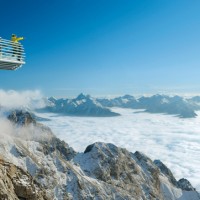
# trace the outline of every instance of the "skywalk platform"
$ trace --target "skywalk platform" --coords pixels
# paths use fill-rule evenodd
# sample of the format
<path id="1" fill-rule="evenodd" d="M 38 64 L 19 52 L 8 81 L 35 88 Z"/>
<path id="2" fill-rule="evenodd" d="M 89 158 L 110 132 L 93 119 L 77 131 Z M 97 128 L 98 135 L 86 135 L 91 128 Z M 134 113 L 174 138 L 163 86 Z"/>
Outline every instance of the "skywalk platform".
<path id="1" fill-rule="evenodd" d="M 2 39 L 0 36 L 0 69 L 5 70 L 15 70 L 19 68 L 23 65 L 25 64 L 25 54 L 24 49 L 21 43 L 11 42 L 13 41 Z"/>

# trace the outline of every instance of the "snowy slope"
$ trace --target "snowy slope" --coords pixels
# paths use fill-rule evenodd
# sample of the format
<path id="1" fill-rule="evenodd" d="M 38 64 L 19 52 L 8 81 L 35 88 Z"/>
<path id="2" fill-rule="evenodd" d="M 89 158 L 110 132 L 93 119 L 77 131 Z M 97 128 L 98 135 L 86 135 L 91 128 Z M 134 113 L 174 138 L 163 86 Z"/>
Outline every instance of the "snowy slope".
<path id="1" fill-rule="evenodd" d="M 189 191 L 182 188 L 185 184 L 178 185 L 178 182 L 173 183 L 168 175 L 171 173 L 164 173 L 163 169 L 159 167 L 146 156 L 140 152 L 131 153 L 124 149 L 111 144 L 101 143 L 96 143 L 89 145 L 83 153 L 77 153 L 64 142 L 55 137 L 49 128 L 36 122 L 31 116 L 23 112 L 13 112 L 9 117 L 12 123 L 5 121 L 4 130 L 1 129 L 0 154 L 4 159 L 17 165 L 28 171 L 36 181 L 40 183 L 45 188 L 49 198 L 58 200 L 71 199 L 76 200 L 83 199 L 125 199 L 130 200 L 137 199 L 157 199 L 162 200 L 175 199 L 192 200 L 200 200 L 198 193 L 192 187 Z M 9 134 L 4 135 L 9 126 L 10 130 Z M 169 170 L 164 170 L 168 172 Z"/>

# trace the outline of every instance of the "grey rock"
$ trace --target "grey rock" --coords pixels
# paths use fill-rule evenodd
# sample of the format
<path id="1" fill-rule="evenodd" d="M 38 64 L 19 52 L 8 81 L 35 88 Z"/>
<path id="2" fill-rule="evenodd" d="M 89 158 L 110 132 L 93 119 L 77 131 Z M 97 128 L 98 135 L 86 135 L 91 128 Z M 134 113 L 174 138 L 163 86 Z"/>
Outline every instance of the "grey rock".
<path id="1" fill-rule="evenodd" d="M 154 163 L 161 171 L 166 177 L 168 177 L 169 180 L 173 185 L 178 186 L 178 184 L 170 169 L 159 160 L 155 160 Z"/>
<path id="2" fill-rule="evenodd" d="M 50 200 L 47 196 L 45 191 L 43 187 L 34 180 L 33 179 L 30 174 L 26 172 L 20 168 L 8 162 L 3 161 L 5 160 L 0 159 L 0 199 L 3 200 L 19 200 L 23 199 L 34 200 Z"/>
<path id="3" fill-rule="evenodd" d="M 31 124 L 35 124 L 36 122 L 36 121 L 33 116 L 32 116 L 30 112 L 25 111 L 21 110 L 16 110 L 12 111 L 8 116 L 8 119 L 12 122 L 16 124 L 23 125 L 25 126 Z"/>
<path id="4" fill-rule="evenodd" d="M 181 179 L 177 182 L 178 186 L 179 187 L 183 190 L 190 191 L 197 191 L 195 189 L 187 179 L 181 178 L 183 179 Z"/>

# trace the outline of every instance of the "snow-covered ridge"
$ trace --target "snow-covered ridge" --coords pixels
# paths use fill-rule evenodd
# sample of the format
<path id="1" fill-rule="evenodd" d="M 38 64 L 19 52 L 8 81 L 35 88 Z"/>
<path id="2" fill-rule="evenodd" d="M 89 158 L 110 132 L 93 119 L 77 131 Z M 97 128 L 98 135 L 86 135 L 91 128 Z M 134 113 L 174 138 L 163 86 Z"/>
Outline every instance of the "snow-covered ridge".
<path id="1" fill-rule="evenodd" d="M 112 107 L 132 108 L 133 109 L 145 109 L 146 112 L 155 113 L 161 113 L 172 114 L 185 118 L 191 118 L 196 117 L 196 115 L 195 110 L 199 110 L 200 108 L 200 101 L 198 97 L 194 97 L 189 99 L 186 99 L 180 96 L 174 96 L 160 95 L 159 94 L 148 97 L 143 96 L 137 99 L 134 97 L 130 95 L 126 95 L 121 97 L 117 97 L 113 99 L 104 99 L 106 98 L 101 99 L 97 99 L 103 106 Z"/>
<path id="2" fill-rule="evenodd" d="M 4 95 L 0 103 L 1 110 L 4 109 L 8 110 L 10 109 L 26 109 L 30 111 L 37 110 L 47 112 L 51 112 L 64 115 L 77 116 L 106 117 L 119 116 L 119 114 L 111 111 L 110 108 L 115 107 L 137 109 L 143 109 L 147 112 L 152 113 L 162 113 L 175 115 L 182 118 L 192 118 L 196 117 L 196 111 L 200 110 L 200 98 L 199 96 L 188 98 L 183 97 L 176 95 L 177 96 L 161 95 L 159 94 L 151 96 L 141 96 L 140 98 L 136 98 L 130 95 L 126 95 L 113 98 L 95 98 L 88 95 L 81 94 L 76 97 L 71 99 L 67 98 L 63 98 L 57 99 L 53 97 L 47 98 L 42 97 L 41 94 L 31 94 L 30 97 L 27 96 L 30 92 L 28 94 L 24 94 L 12 95 L 11 96 L 11 100 L 7 99 L 10 95 Z M 23 96 L 20 99 L 19 96 Z"/>
<path id="3" fill-rule="evenodd" d="M 160 160 L 154 162 L 145 155 L 140 152 L 131 153 L 124 149 L 111 144 L 102 143 L 98 142 L 88 146 L 83 153 L 77 153 L 64 142 L 55 137 L 49 128 L 36 122 L 28 113 L 18 111 L 10 113 L 9 118 L 12 122 L 12 126 L 16 127 L 18 131 L 0 140 L 0 155 L 6 160 L 15 164 L 23 169 L 28 171 L 31 175 L 40 185 L 46 189 L 47 194 L 50 198 L 59 200 L 68 199 L 78 200 L 81 199 L 125 199 L 129 200 L 136 199 L 152 199 L 167 200 L 169 199 L 196 200 L 200 199 L 199 195 L 186 179 L 176 181 L 171 172 Z M 21 118 L 25 122 L 21 124 Z M 22 132 L 22 136 L 19 134 Z"/>
<path id="4" fill-rule="evenodd" d="M 41 110 L 45 111 L 57 113 L 62 114 L 77 116 L 85 116 L 102 117 L 106 117 L 117 116 L 120 114 L 112 112 L 111 110 L 102 106 L 96 99 L 91 97 L 92 96 L 80 94 L 77 98 L 71 99 L 56 99 L 52 97 L 50 97 L 47 101 L 47 106 Z"/>
<path id="5" fill-rule="evenodd" d="M 119 114 L 111 112 L 109 108 L 114 107 L 126 108 L 137 109 L 143 109 L 147 112 L 154 113 L 162 113 L 176 115 L 183 118 L 192 118 L 196 117 L 195 111 L 200 109 L 200 97 L 193 97 L 189 99 L 184 98 L 180 96 L 173 96 L 161 95 L 157 94 L 149 97 L 143 96 L 139 98 L 134 98 L 136 97 L 130 95 L 126 95 L 118 97 L 112 99 L 108 98 L 94 98 L 89 95 L 85 95 L 81 93 L 79 96 L 73 99 L 58 99 L 51 97 L 46 100 L 46 107 L 42 110 L 49 112 L 59 113 L 68 115 L 83 116 L 118 116 Z"/>

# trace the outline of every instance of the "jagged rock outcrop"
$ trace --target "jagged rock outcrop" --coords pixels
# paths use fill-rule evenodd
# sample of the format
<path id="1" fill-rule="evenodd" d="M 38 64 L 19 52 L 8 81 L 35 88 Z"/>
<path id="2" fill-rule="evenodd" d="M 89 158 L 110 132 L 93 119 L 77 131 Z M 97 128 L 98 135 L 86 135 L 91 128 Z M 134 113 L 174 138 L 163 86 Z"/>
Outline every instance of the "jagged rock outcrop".
<path id="1" fill-rule="evenodd" d="M 187 179 L 181 178 L 183 179 L 181 179 L 177 182 L 178 188 L 179 186 L 182 190 L 189 191 L 197 191 L 195 189 Z"/>
<path id="2" fill-rule="evenodd" d="M 155 160 L 154 163 L 160 170 L 168 179 L 172 184 L 178 187 L 178 184 L 170 169 L 168 169 L 166 165 L 165 165 L 159 160 Z"/>
<path id="3" fill-rule="evenodd" d="M 74 148 L 69 147 L 69 145 L 63 141 L 62 141 L 59 139 L 55 137 L 54 137 L 50 138 L 51 139 L 45 141 L 41 141 L 41 143 L 43 147 L 43 152 L 45 155 L 49 155 L 56 151 L 57 151 L 58 154 L 64 159 L 69 161 L 70 160 L 76 155 L 76 152 L 72 149 Z"/>
<path id="4" fill-rule="evenodd" d="M 3 161 L 5 160 L 0 159 L 0 199 L 3 200 L 16 200 L 20 199 L 35 200 L 48 200 L 45 190 L 26 172 L 20 168 L 8 162 Z"/>
<path id="5" fill-rule="evenodd" d="M 88 146 L 83 154 L 77 155 L 74 159 L 75 162 L 79 164 L 81 168 L 87 176 L 97 179 L 99 182 L 104 184 L 107 188 L 107 193 L 105 189 L 104 194 L 108 195 L 105 199 L 148 199 L 157 199 L 161 200 L 168 199 L 177 199 L 186 197 L 185 190 L 184 192 L 178 187 L 178 183 L 175 179 L 175 184 L 171 183 L 170 177 L 161 172 L 160 169 L 152 160 L 142 153 L 137 151 L 134 154 L 129 152 L 125 149 L 117 147 L 112 144 L 99 143 L 95 143 Z M 198 193 L 190 193 L 194 199 L 200 199 Z M 164 190 L 164 186 L 165 187 L 169 188 L 169 191 Z M 111 198 L 113 194 L 117 196 L 116 198 Z M 169 172 L 170 170 L 166 167 L 165 171 Z M 108 190 L 112 195 L 109 196 Z M 170 193 L 170 191 L 174 191 Z"/>
<path id="6" fill-rule="evenodd" d="M 114 192 L 112 193 L 116 195 L 122 199 L 152 199 L 156 197 L 159 199 L 162 199 L 162 195 L 159 191 L 158 169 L 152 164 L 152 166 L 148 168 L 145 168 L 146 171 L 138 164 L 139 160 L 135 159 L 133 154 L 129 152 L 125 149 L 119 148 L 112 144 L 96 143 L 87 147 L 84 153 L 76 157 L 75 160 L 80 166 L 81 168 L 87 175 L 107 184 L 107 188 L 113 188 Z M 109 196 L 106 197 L 109 198 Z"/>
<path id="7" fill-rule="evenodd" d="M 154 200 L 200 200 L 199 195 L 186 179 L 182 179 L 177 182 L 170 170 L 160 161 L 153 161 L 145 155 L 138 151 L 134 153 L 128 152 L 126 149 L 120 148 L 112 144 L 101 143 L 99 142 L 89 145 L 83 153 L 77 153 L 63 141 L 55 137 L 51 131 L 46 127 L 36 122 L 30 123 L 26 125 L 19 120 L 13 120 L 17 124 L 18 132 L 23 131 L 22 137 L 19 135 L 8 136 L 5 140 L 0 140 L 0 155 L 6 160 L 16 165 L 23 169 L 31 180 L 35 180 L 40 184 L 39 188 L 45 188 L 47 198 L 58 200 L 87 200 L 91 199 L 102 200 Z M 2 187 L 9 191 L 14 195 L 18 195 L 15 190 L 11 191 L 6 186 L 7 182 L 3 182 L 4 178 L 0 178 Z M 16 119 L 26 119 L 27 114 L 20 112 Z M 26 194 L 32 196 L 32 190 Z M 5 192 L 0 192 L 3 196 Z M 34 134 L 38 135 L 33 137 Z M 21 196 L 24 198 L 29 198 Z"/>
<path id="8" fill-rule="evenodd" d="M 12 122 L 19 125 L 26 126 L 30 124 L 36 124 L 36 121 L 31 114 L 32 113 L 26 112 L 28 111 L 19 110 L 15 110 L 13 111 L 8 115 L 8 119 Z"/>

